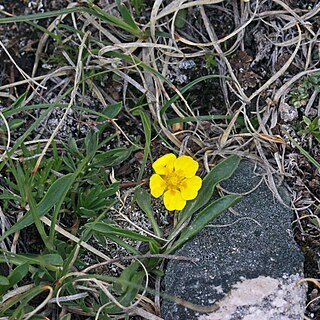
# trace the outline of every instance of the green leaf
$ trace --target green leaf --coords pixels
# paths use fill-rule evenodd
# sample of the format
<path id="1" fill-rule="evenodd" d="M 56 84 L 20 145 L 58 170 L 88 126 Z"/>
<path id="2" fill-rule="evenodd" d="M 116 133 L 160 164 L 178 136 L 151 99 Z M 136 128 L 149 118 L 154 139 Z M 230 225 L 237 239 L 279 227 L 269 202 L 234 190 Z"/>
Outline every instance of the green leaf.
<path id="1" fill-rule="evenodd" d="M 102 110 L 101 114 L 97 119 L 97 123 L 98 123 L 97 128 L 101 134 L 108 125 L 108 119 L 112 119 L 116 118 L 118 114 L 119 114 L 123 107 L 122 102 L 117 102 L 119 103 L 114 103 L 116 104 L 109 105 Z"/>
<path id="2" fill-rule="evenodd" d="M 97 150 L 98 146 L 98 132 L 93 130 L 89 130 L 85 138 L 85 142 L 86 156 L 91 157 L 93 157 L 95 154 Z"/>
<path id="3" fill-rule="evenodd" d="M 16 99 L 13 104 L 9 107 L 10 109 L 13 108 L 15 109 L 20 107 L 23 104 L 28 93 L 28 91 L 26 91 Z"/>
<path id="4" fill-rule="evenodd" d="M 25 207 L 27 202 L 27 200 L 26 187 L 25 189 L 27 179 L 23 170 L 19 162 L 15 164 L 13 164 L 11 159 L 9 159 L 9 162 L 8 167 L 11 172 L 13 175 L 16 181 L 16 185 L 9 179 L 5 178 L 7 184 L 21 196 L 20 206 Z"/>
<path id="5" fill-rule="evenodd" d="M 48 237 L 44 228 L 44 226 L 39 216 L 36 205 L 36 202 L 30 190 L 26 190 L 28 191 L 27 196 L 28 194 L 29 204 L 30 208 L 28 213 L 31 213 L 32 217 L 32 219 L 43 242 L 46 246 L 48 250 L 53 250 L 53 247 L 49 240 L 48 242 Z"/>
<path id="6" fill-rule="evenodd" d="M 140 171 L 138 177 L 138 181 L 140 181 L 143 175 L 144 170 L 147 162 L 148 157 L 150 153 L 151 137 L 151 121 L 149 115 L 141 110 L 137 110 L 139 111 L 137 112 L 141 118 L 143 126 L 145 137 L 145 146 L 144 151 L 143 158 Z"/>
<path id="7" fill-rule="evenodd" d="M 9 285 L 3 286 L 0 287 L 0 295 L 19 282 L 28 274 L 29 270 L 29 265 L 30 264 L 26 263 L 16 267 L 9 275 L 7 278 L 8 282 L 9 280 Z"/>
<path id="8" fill-rule="evenodd" d="M 44 255 L 40 255 L 37 257 L 39 264 L 40 265 L 44 266 L 47 265 L 58 266 L 62 266 L 64 261 L 63 261 L 62 257 L 58 254 L 46 254 Z"/>
<path id="9" fill-rule="evenodd" d="M 142 283 L 145 276 L 145 272 L 139 271 L 141 272 L 136 272 L 132 273 L 130 279 L 130 283 L 127 288 L 126 292 L 119 298 L 117 299 L 120 304 L 125 306 L 129 306 L 131 303 L 136 297 L 140 287 L 142 286 Z M 113 313 L 113 314 L 123 312 L 123 309 L 121 308 L 116 305 L 112 304 L 110 307 L 106 307 L 105 310 L 108 314 Z"/>
<path id="10" fill-rule="evenodd" d="M 196 211 L 202 207 L 212 198 L 216 185 L 232 176 L 232 175 L 239 165 L 241 158 L 235 155 L 233 155 L 218 163 L 205 177 L 203 180 L 202 186 L 197 197 L 193 201 L 188 201 L 186 206 L 180 213 L 180 219 L 184 221 L 191 217 Z"/>
<path id="11" fill-rule="evenodd" d="M 140 263 L 137 261 L 135 261 L 133 262 L 121 272 L 121 274 L 119 278 L 120 282 L 118 283 L 114 283 L 113 288 L 118 292 L 116 293 L 120 294 L 124 293 L 127 289 L 129 285 L 131 279 L 134 273 L 135 274 L 137 272 L 139 267 L 140 267 Z"/>
<path id="12" fill-rule="evenodd" d="M 60 270 L 59 275 L 60 278 L 66 275 L 69 271 L 74 265 L 75 262 L 78 261 L 81 263 L 82 263 L 81 259 L 76 259 L 78 258 L 79 250 L 79 245 L 77 244 L 72 248 L 71 252 L 66 252 L 66 251 L 63 247 L 62 250 L 64 251 L 64 255 L 66 255 L 65 259 L 63 261 L 63 266 Z M 62 243 L 63 246 L 67 244 L 62 242 L 61 245 Z"/>
<path id="13" fill-rule="evenodd" d="M 135 9 L 137 15 L 140 16 L 140 12 L 142 7 L 142 1 L 144 0 L 131 0 L 131 2 Z"/>
<path id="14" fill-rule="evenodd" d="M 71 8 L 67 8 L 60 10 L 55 10 L 46 12 L 27 15 L 14 16 L 6 18 L 1 18 L 0 20 L 0 24 L 14 23 L 19 22 L 25 22 L 35 20 L 46 19 L 52 17 L 56 17 L 65 14 L 67 14 L 75 12 L 87 11 L 87 8 L 81 7 L 75 7 Z"/>
<path id="15" fill-rule="evenodd" d="M 8 123 L 9 125 L 10 130 L 14 130 L 22 126 L 25 122 L 25 120 L 23 119 L 16 119 L 12 120 Z"/>
<path id="16" fill-rule="evenodd" d="M 153 254 L 158 254 L 160 253 L 160 249 L 159 246 L 154 246 L 154 244 L 152 243 L 150 243 L 150 253 Z"/>
<path id="17" fill-rule="evenodd" d="M 42 216 L 46 213 L 52 208 L 53 208 L 56 203 L 58 203 L 68 190 L 69 190 L 70 186 L 74 179 L 74 174 L 70 173 L 59 178 L 50 186 L 45 196 L 39 203 L 37 206 L 37 210 L 40 216 Z"/>
<path id="18" fill-rule="evenodd" d="M 10 318 L 13 319 L 24 319 L 26 310 L 30 310 L 30 306 L 29 301 L 34 301 L 34 298 L 38 295 L 45 291 L 48 291 L 48 286 L 46 285 L 38 285 L 40 286 L 34 287 L 21 295 L 17 295 L 10 299 L 5 302 L 6 303 L 0 304 L 0 314 L 5 312 L 12 307 L 14 307 L 14 310 Z M 33 316 L 32 319 L 34 318 Z"/>
<path id="19" fill-rule="evenodd" d="M 1 291 L 1 286 L 9 286 L 10 284 L 10 283 L 7 277 L 1 276 L 0 274 L 0 289 Z"/>
<path id="20" fill-rule="evenodd" d="M 69 189 L 71 184 L 74 179 L 74 174 L 68 174 L 59 178 L 51 185 L 43 199 L 39 203 L 36 208 L 37 214 L 40 217 L 44 216 L 51 209 L 63 198 Z M 14 224 L 11 228 L 6 231 L 1 238 L 1 241 L 13 233 L 22 229 L 30 225 L 34 222 L 32 215 L 29 210 L 23 217 Z"/>
<path id="21" fill-rule="evenodd" d="M 63 262 L 62 257 L 58 254 L 41 254 L 37 255 L 33 254 L 26 254 L 22 255 L 16 254 L 10 252 L 3 251 L 4 253 L 0 255 L 0 263 L 4 263 L 8 261 L 12 264 L 18 265 L 22 265 L 26 264 L 31 265 L 38 265 L 43 267 L 49 270 L 56 271 L 57 271 L 57 267 L 61 266 Z"/>
<path id="22" fill-rule="evenodd" d="M 95 210 L 89 209 L 83 208 L 85 207 L 80 207 L 79 210 L 79 212 L 83 218 L 84 217 L 91 218 L 96 217 L 97 214 L 96 214 Z"/>
<path id="23" fill-rule="evenodd" d="M 155 240 L 151 238 L 140 234 L 134 231 L 126 229 L 123 229 L 110 224 L 108 224 L 104 222 L 97 222 L 93 223 L 87 223 L 85 227 L 89 227 L 93 232 L 98 232 L 98 233 L 114 235 L 128 238 L 134 240 L 152 243 L 157 246 L 159 246 L 159 245 L 156 240 Z"/>
<path id="24" fill-rule="evenodd" d="M 103 237 L 108 239 L 111 240 L 112 243 L 114 243 L 123 248 L 129 253 L 133 254 L 134 255 L 140 255 L 141 253 L 140 251 L 133 247 L 134 246 L 129 245 L 127 241 L 121 239 L 117 236 L 109 234 L 104 234 Z M 95 236 L 95 238 L 99 240 L 100 243 L 105 243 L 105 240 L 102 240 L 101 235 L 100 235 L 96 233 Z"/>
<path id="25" fill-rule="evenodd" d="M 131 15 L 130 11 L 127 8 L 123 3 L 118 0 L 117 1 L 117 5 L 121 15 L 125 23 L 126 23 L 132 28 L 139 32 L 140 31 L 139 28 Z"/>
<path id="26" fill-rule="evenodd" d="M 169 250 L 167 250 L 166 254 L 173 252 L 197 234 L 213 219 L 219 216 L 223 212 L 227 210 L 230 207 L 234 205 L 239 202 L 241 196 L 232 195 L 228 195 L 215 201 L 209 205 L 203 210 L 198 214 L 196 216 L 192 221 L 190 225 L 182 231 L 179 238 Z"/>
<path id="27" fill-rule="evenodd" d="M 120 164 L 124 161 L 128 159 L 131 154 L 136 148 L 134 147 L 130 147 L 128 148 L 116 148 L 97 155 L 96 155 L 92 161 L 91 166 L 94 167 L 104 166 L 105 167 L 111 167 L 116 166 Z"/>
<path id="28" fill-rule="evenodd" d="M 68 149 L 72 154 L 77 156 L 81 155 L 77 145 L 76 140 L 72 137 L 71 136 L 68 140 Z"/>
<path id="29" fill-rule="evenodd" d="M 95 11 L 94 15 L 98 17 L 103 21 L 122 29 L 134 35 L 139 37 L 143 36 L 143 34 L 140 30 L 135 27 L 133 27 L 125 21 L 117 17 L 106 12 L 100 8 L 96 5 L 92 4 L 89 4 L 91 8 Z"/>
<path id="30" fill-rule="evenodd" d="M 186 22 L 187 14 L 187 10 L 185 9 L 181 9 L 183 10 L 179 10 L 176 16 L 176 18 L 174 22 L 174 23 L 177 29 L 178 28 L 183 28 L 185 26 Z"/>
<path id="31" fill-rule="evenodd" d="M 319 144 L 320 142 L 320 132 L 318 133 L 313 133 L 313 135 L 316 139 L 318 142 Z"/>
<path id="32" fill-rule="evenodd" d="M 87 210 L 99 210 L 105 208 L 111 200 L 110 198 L 108 202 L 108 198 L 116 194 L 119 188 L 120 183 L 116 182 L 107 187 L 103 185 L 95 185 L 92 189 L 83 188 L 79 189 L 79 203 L 78 205 L 80 210 L 84 209 Z"/>
<path id="33" fill-rule="evenodd" d="M 112 119 L 118 116 L 118 115 L 121 111 L 123 107 L 122 102 L 119 102 L 114 104 L 106 106 L 101 113 L 105 116 Z M 97 122 L 105 120 L 105 118 L 103 118 L 100 116 L 99 118 L 98 116 Z"/>
<path id="34" fill-rule="evenodd" d="M 162 237 L 162 233 L 154 216 L 151 204 L 151 197 L 149 192 L 144 189 L 140 187 L 135 190 L 134 196 L 137 203 L 140 208 L 147 216 L 152 226 L 153 230 L 158 237 Z"/>
<path id="35" fill-rule="evenodd" d="M 303 117 L 303 122 L 304 120 L 305 124 L 310 125 L 311 123 L 311 121 L 308 117 L 304 116 Z"/>

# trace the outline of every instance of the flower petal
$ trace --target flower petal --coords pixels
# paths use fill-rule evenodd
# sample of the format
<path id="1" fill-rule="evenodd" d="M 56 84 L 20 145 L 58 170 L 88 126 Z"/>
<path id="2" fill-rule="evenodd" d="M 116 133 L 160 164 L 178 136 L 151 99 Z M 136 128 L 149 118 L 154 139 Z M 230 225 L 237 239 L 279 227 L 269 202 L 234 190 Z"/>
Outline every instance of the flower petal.
<path id="1" fill-rule="evenodd" d="M 176 159 L 176 157 L 174 154 L 170 153 L 171 154 L 167 154 L 161 157 L 154 162 L 152 166 L 155 172 L 160 175 L 166 175 L 170 174 L 173 170 L 173 166 Z"/>
<path id="2" fill-rule="evenodd" d="M 164 204 L 167 210 L 171 211 L 176 210 L 181 210 L 185 207 L 186 203 L 186 200 L 182 198 L 180 191 L 173 189 L 167 190 L 164 194 L 163 198 Z"/>
<path id="3" fill-rule="evenodd" d="M 174 167 L 177 174 L 184 177 L 189 178 L 193 177 L 196 173 L 198 169 L 199 165 L 197 161 L 193 160 L 190 156 L 187 156 L 183 155 L 176 159 L 174 163 Z"/>
<path id="4" fill-rule="evenodd" d="M 162 179 L 160 175 L 156 174 L 153 174 L 150 179 L 149 184 L 152 196 L 156 197 L 154 198 L 159 198 L 163 193 L 166 187 L 166 182 Z"/>
<path id="5" fill-rule="evenodd" d="M 198 176 L 193 176 L 195 177 L 184 179 L 180 184 L 180 188 L 181 194 L 183 199 L 187 200 L 191 200 L 196 198 L 200 189 L 202 185 L 202 179 Z"/>

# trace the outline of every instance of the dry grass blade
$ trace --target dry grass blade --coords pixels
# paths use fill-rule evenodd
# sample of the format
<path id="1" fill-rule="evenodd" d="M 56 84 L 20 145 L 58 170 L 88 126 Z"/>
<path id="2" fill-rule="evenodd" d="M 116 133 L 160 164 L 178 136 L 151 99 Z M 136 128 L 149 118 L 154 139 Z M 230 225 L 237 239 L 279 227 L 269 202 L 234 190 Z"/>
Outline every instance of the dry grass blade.
<path id="1" fill-rule="evenodd" d="M 258 7 L 258 2 L 257 0 L 255 10 L 252 16 L 243 24 L 235 30 L 226 36 L 220 39 L 211 40 L 211 42 L 205 43 L 196 43 L 188 40 L 176 35 L 176 39 L 184 43 L 192 46 L 203 47 L 215 46 L 217 44 L 224 43 L 228 40 L 232 38 L 244 30 L 254 19 L 255 18 Z M 204 13 L 204 8 L 202 7 L 201 7 L 203 11 Z"/>
<path id="2" fill-rule="evenodd" d="M 0 161 L 3 161 L 5 158 L 8 151 L 10 147 L 11 141 L 11 137 L 10 128 L 8 123 L 5 117 L 1 111 L 0 112 L 0 116 L 3 122 L 7 132 L 6 147 L 3 153 L 3 154 L 0 155 Z"/>
<path id="3" fill-rule="evenodd" d="M 155 258 L 172 260 L 183 261 L 189 261 L 195 263 L 199 261 L 199 259 L 191 257 L 181 256 L 175 255 L 155 254 L 145 254 L 143 255 L 127 256 L 111 259 L 109 261 L 105 261 L 94 265 L 92 265 L 82 270 L 83 273 L 87 273 L 92 270 L 96 268 L 98 268 L 102 266 L 113 264 L 116 262 L 124 261 L 128 261 L 142 259 Z"/>
<path id="4" fill-rule="evenodd" d="M 276 135 L 272 135 L 260 133 L 255 132 L 257 133 L 244 133 L 236 134 L 232 137 L 253 137 L 258 138 L 262 140 L 274 143 L 285 144 L 286 144 L 286 141 L 280 136 Z"/>
<path id="5" fill-rule="evenodd" d="M 59 68 L 51 73 L 45 75 L 39 76 L 32 78 L 35 80 L 42 80 L 41 85 L 41 86 L 45 86 L 46 82 L 54 77 L 56 77 L 65 76 L 70 74 L 70 72 L 74 71 L 74 68 L 69 66 L 64 66 L 60 68 Z M 29 83 L 29 80 L 23 80 L 4 85 L 0 87 L 0 90 L 3 90 L 22 85 Z M 34 91 L 31 95 L 33 97 L 35 93 Z M 32 100 L 30 99 L 32 98 L 28 97 L 28 101 Z"/>
<path id="6" fill-rule="evenodd" d="M 77 237 L 73 235 L 69 232 L 57 225 L 55 225 L 55 231 L 66 237 L 70 240 L 73 241 L 92 253 L 101 258 L 104 260 L 109 261 L 111 258 L 107 256 L 92 246 L 82 241 Z M 45 224 L 50 227 L 51 225 L 51 221 L 46 217 L 41 217 L 41 221 Z M 118 267 L 124 270 L 124 266 L 116 262 L 114 264 Z"/>
<path id="7" fill-rule="evenodd" d="M 298 41 L 296 47 L 294 51 L 290 57 L 285 64 L 281 67 L 279 71 L 275 74 L 265 83 L 250 96 L 249 99 L 251 100 L 257 96 L 263 91 L 266 89 L 273 83 L 281 76 L 282 76 L 291 64 L 292 63 L 300 48 L 301 42 L 301 30 L 298 24 L 296 26 L 298 30 L 299 36 Z"/>
<path id="8" fill-rule="evenodd" d="M 21 286 L 15 289 L 8 292 L 4 295 L 3 296 L 1 302 L 3 303 L 8 300 L 18 295 L 20 295 L 26 292 L 27 292 L 32 289 L 35 285 L 36 284 L 29 284 L 27 285 Z"/>
<path id="9" fill-rule="evenodd" d="M 58 23 L 58 22 L 62 22 L 68 15 L 69 14 L 65 14 L 60 17 L 58 17 L 47 27 L 48 32 L 43 34 L 39 41 L 39 43 L 36 51 L 35 56 L 34 66 L 32 72 L 32 77 L 34 77 L 36 73 L 41 57 L 42 52 L 49 38 L 49 33 L 53 31 L 56 27 Z M 76 6 L 78 4 L 74 3 L 72 3 L 68 5 L 67 8 L 71 8 Z"/>
<path id="10" fill-rule="evenodd" d="M 74 82 L 74 87 L 71 93 L 70 100 L 68 106 L 65 111 L 63 116 L 52 134 L 48 142 L 44 148 L 41 155 L 38 159 L 34 168 L 33 173 L 34 174 L 36 174 L 43 157 L 45 155 L 53 140 L 67 116 L 69 110 L 72 106 L 74 102 L 78 86 L 80 81 L 82 68 L 82 54 L 85 44 L 86 40 L 91 32 L 86 32 L 82 40 L 82 42 L 79 48 L 78 58 L 77 63 Z"/>
<path id="11" fill-rule="evenodd" d="M 113 43 L 115 44 L 119 44 L 122 42 L 110 32 L 103 27 L 100 22 L 97 22 L 96 19 L 87 13 L 84 14 L 84 15 L 80 17 L 81 20 L 85 22 L 90 24 L 100 32 L 108 39 Z"/>
<path id="12" fill-rule="evenodd" d="M 234 115 L 227 128 L 222 135 L 220 141 L 221 146 L 223 147 L 226 143 L 229 138 L 230 134 L 234 127 L 235 123 L 237 120 L 244 107 L 244 105 L 242 105 L 237 111 Z"/>
<path id="13" fill-rule="evenodd" d="M 201 15 L 208 33 L 212 42 L 211 44 L 215 49 L 219 56 L 225 64 L 232 79 L 237 90 L 238 96 L 240 96 L 241 100 L 245 102 L 245 103 L 249 103 L 250 99 L 245 94 L 243 89 L 239 83 L 234 73 L 233 69 L 218 43 L 215 42 L 216 37 L 217 38 L 212 26 L 209 22 L 209 21 L 203 7 L 200 7 L 200 9 Z"/>
<path id="14" fill-rule="evenodd" d="M 31 318 L 47 305 L 50 299 L 52 298 L 53 294 L 53 288 L 47 285 L 45 285 L 44 287 L 43 285 L 43 290 L 46 291 L 48 290 L 49 292 L 45 300 L 44 300 L 31 312 L 26 314 L 24 318 L 25 319 L 27 320 Z"/>
<path id="15" fill-rule="evenodd" d="M 164 319 L 153 314 L 141 308 L 139 308 L 135 307 L 134 309 L 127 313 L 130 314 L 128 315 L 139 316 L 143 318 L 143 319 L 154 320 L 164 320 Z"/>
<path id="16" fill-rule="evenodd" d="M 318 279 L 312 278 L 303 278 L 305 279 L 301 279 L 298 283 L 299 284 L 306 282 L 311 282 L 319 288 L 320 288 L 320 283 Z"/>
<path id="17" fill-rule="evenodd" d="M 287 5 L 287 4 L 280 0 L 271 0 L 274 2 L 280 5 L 281 6 L 295 18 L 297 22 L 298 22 L 308 30 L 312 36 L 315 36 L 315 34 L 308 24 L 309 23 L 307 23 Z M 284 29 L 289 28 L 291 28 L 291 24 L 288 24 L 290 25 L 284 27 Z"/>
<path id="18" fill-rule="evenodd" d="M 134 42 L 132 43 L 125 43 L 112 45 L 103 47 L 104 48 L 100 49 L 99 54 L 101 56 L 106 53 L 109 52 L 121 49 L 122 50 L 126 50 L 130 49 L 129 52 L 125 52 L 127 55 L 128 53 L 132 54 L 136 49 L 141 48 L 149 48 L 166 49 L 169 51 L 176 51 L 182 54 L 182 51 L 179 49 L 168 45 L 153 43 L 142 42 L 138 43 L 139 42 Z"/>
<path id="19" fill-rule="evenodd" d="M 178 10 L 180 10 L 190 8 L 196 6 L 200 6 L 212 4 L 215 4 L 223 2 L 225 0 L 202 0 L 192 1 L 185 3 L 183 3 L 187 1 L 183 0 L 175 0 L 168 5 L 157 15 L 155 20 L 158 20 L 166 16 L 174 13 Z M 156 2 L 160 2 L 162 1 L 158 1 Z"/>
<path id="20" fill-rule="evenodd" d="M 44 87 L 27 74 L 24 70 L 19 67 L 11 55 L 6 48 L 1 40 L 0 41 L 0 45 L 11 61 L 18 70 L 23 77 L 24 78 L 28 81 L 30 85 L 35 84 L 35 85 L 44 89 L 46 89 L 46 87 Z"/>
<path id="21" fill-rule="evenodd" d="M 292 85 L 302 77 L 313 73 L 320 72 L 320 68 L 318 68 L 316 69 L 303 71 L 294 76 L 287 82 L 282 85 L 276 92 L 272 100 L 272 103 L 275 105 L 279 102 L 280 98 L 285 96 L 285 95 Z"/>
<path id="22" fill-rule="evenodd" d="M 72 295 L 58 297 L 56 298 L 51 298 L 49 301 L 49 303 L 59 303 L 63 302 L 74 301 L 80 299 L 86 298 L 89 294 L 85 292 L 84 293 L 80 293 Z"/>

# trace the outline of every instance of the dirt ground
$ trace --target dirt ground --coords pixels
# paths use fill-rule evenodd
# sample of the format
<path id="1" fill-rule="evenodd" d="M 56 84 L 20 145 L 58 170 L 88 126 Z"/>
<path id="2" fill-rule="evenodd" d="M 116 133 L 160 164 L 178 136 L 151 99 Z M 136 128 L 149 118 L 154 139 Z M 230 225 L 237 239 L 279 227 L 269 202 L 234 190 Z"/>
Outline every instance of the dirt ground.
<path id="1" fill-rule="evenodd" d="M 319 171 L 288 137 L 287 133 L 316 160 L 320 163 L 320 151 L 318 139 L 319 127 L 312 132 L 300 132 L 306 128 L 303 116 L 313 120 L 320 114 L 320 73 L 312 73 L 320 67 L 319 31 L 320 27 L 320 4 L 315 0 L 289 0 L 241 1 L 230 0 L 204 6 L 206 18 L 199 8 L 193 6 L 188 9 L 184 22 L 176 31 L 176 43 L 188 58 L 173 57 L 165 75 L 178 89 L 201 77 L 216 74 L 236 78 L 241 89 L 234 83 L 215 78 L 195 84 L 185 97 L 196 115 L 226 115 L 232 118 L 239 109 L 243 108 L 232 129 L 233 138 L 222 144 L 220 139 L 228 128 L 228 122 L 203 120 L 201 126 L 205 133 L 200 142 L 195 139 L 188 142 L 188 133 L 179 133 L 180 127 L 172 129 L 178 139 L 187 142 L 192 153 L 201 156 L 208 150 L 216 148 L 227 153 L 235 152 L 244 157 L 256 159 L 273 174 L 281 174 L 292 194 L 292 205 L 296 213 L 293 225 L 296 239 L 305 255 L 305 278 L 319 278 L 320 228 L 309 216 L 319 217 L 319 196 L 320 188 Z M 43 32 L 27 22 L 0 24 L 0 39 L 3 45 L 0 49 L 0 110 L 11 105 L 15 99 L 27 90 L 28 84 L 4 87 L 25 79 L 15 64 L 31 77 L 34 68 L 36 52 Z M 61 9 L 71 4 L 68 0 L 9 0 L 0 2 L 0 17 L 27 15 Z M 56 46 L 53 40 L 48 40 L 43 49 L 35 76 L 42 76 L 68 62 L 57 59 L 61 54 L 63 48 Z M 79 123 L 79 111 L 71 111 L 58 135 L 64 141 L 71 135 L 78 139 L 84 137 L 88 127 Z M 108 103 L 121 101 L 126 93 L 124 80 L 116 78 L 107 78 L 104 85 Z M 128 112 L 119 115 L 118 123 L 129 137 L 143 136 L 142 124 Z M 33 132 L 33 138 L 49 139 L 63 113 L 58 110 L 53 110 L 43 125 Z M 309 303 L 305 315 L 310 319 L 320 319 L 319 288 L 313 283 L 309 283 Z M 61 91 L 58 82 L 51 82 L 47 91 L 43 90 L 28 102 L 32 104 L 54 101 Z M 139 159 L 134 159 L 116 173 L 123 182 L 130 182 L 136 178 L 132 173 L 132 167 L 139 168 Z M 13 140 L 19 137 L 40 113 L 37 109 L 23 113 L 25 123 L 13 133 Z M 29 252 L 41 251 L 30 227 L 23 235 L 24 249 Z M 101 104 L 95 95 L 88 92 L 84 98 L 77 97 L 77 101 L 101 111 Z M 140 14 L 135 19 L 142 24 L 150 19 L 153 1 L 145 1 Z M 225 39 L 216 46 L 193 46 L 188 43 L 210 43 L 212 39 Z M 155 158 L 162 153 L 163 145 L 155 140 L 152 146 Z M 53 19 L 42 19 L 37 22 L 41 27 L 48 27 Z M 249 125 L 259 135 L 255 138 L 247 139 Z M 113 1 L 99 1 L 100 8 L 107 10 Z M 245 26 L 233 36 L 229 35 L 241 25 Z M 243 106 L 242 102 L 245 97 L 253 97 Z M 176 116 L 173 111 L 168 111 L 168 119 Z M 295 81 L 286 88 L 285 84 L 296 77 Z M 72 25 L 72 19 L 67 18 L 65 23 Z M 196 130 L 196 126 L 189 125 L 188 130 Z M 225 59 L 219 56 L 219 50 L 223 51 Z M 72 57 L 72 44 L 67 54 Z M 70 42 L 77 36 L 70 34 Z M 167 30 L 165 19 L 163 30 Z M 205 18 L 212 28 L 207 27 Z M 159 63 L 159 71 L 164 66 Z M 167 87 L 169 93 L 175 92 Z M 164 1 L 163 6 L 170 2 Z"/>

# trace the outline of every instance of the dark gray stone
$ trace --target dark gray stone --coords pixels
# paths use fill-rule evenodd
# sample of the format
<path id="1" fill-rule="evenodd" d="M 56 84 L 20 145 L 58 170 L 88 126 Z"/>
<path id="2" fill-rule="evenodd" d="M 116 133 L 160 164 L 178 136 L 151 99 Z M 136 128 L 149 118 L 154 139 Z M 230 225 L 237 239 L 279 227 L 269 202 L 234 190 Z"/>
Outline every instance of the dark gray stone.
<path id="1" fill-rule="evenodd" d="M 305 301 L 305 288 L 295 284 L 302 276 L 304 258 L 293 238 L 291 227 L 291 222 L 294 216 L 292 211 L 279 203 L 263 181 L 258 188 L 242 197 L 240 203 L 233 207 L 234 212 L 229 211 L 224 213 L 216 219 L 197 236 L 184 245 L 176 254 L 198 258 L 201 260 L 196 264 L 179 261 L 169 261 L 167 268 L 164 283 L 166 293 L 172 296 L 180 297 L 195 304 L 206 306 L 215 304 L 219 309 L 221 320 L 253 319 L 270 320 L 302 319 Z M 242 161 L 234 175 L 222 187 L 232 193 L 246 193 L 255 188 L 262 178 L 262 170 L 257 174 L 255 165 L 247 161 Z M 196 319 L 202 314 L 165 300 L 162 305 L 162 317 L 166 320 L 174 320 L 178 319 L 187 320 Z M 257 296 L 256 302 L 246 300 L 245 295 L 248 291 L 248 283 L 251 289 L 250 294 L 251 298 Z M 278 188 L 282 196 L 288 203 L 290 199 L 284 188 Z M 225 303 L 230 304 L 230 297 L 235 304 L 233 310 L 226 310 Z M 203 315 L 200 319 L 215 319 L 212 312 L 211 317 Z M 261 288 L 268 294 L 261 296 Z M 235 296 L 245 299 L 236 301 Z M 259 312 L 265 316 L 259 318 Z M 296 292 L 291 288 L 297 288 Z"/>

